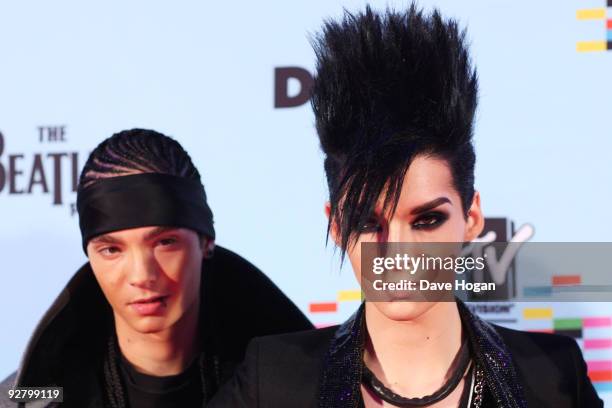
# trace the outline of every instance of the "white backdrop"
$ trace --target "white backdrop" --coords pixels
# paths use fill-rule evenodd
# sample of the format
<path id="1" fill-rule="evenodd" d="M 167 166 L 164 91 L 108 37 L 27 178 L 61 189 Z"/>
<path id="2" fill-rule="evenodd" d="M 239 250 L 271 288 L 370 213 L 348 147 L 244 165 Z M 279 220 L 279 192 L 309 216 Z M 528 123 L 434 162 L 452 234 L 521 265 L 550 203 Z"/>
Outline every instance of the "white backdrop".
<path id="1" fill-rule="evenodd" d="M 274 109 L 274 69 L 294 65 L 312 71 L 314 58 L 307 35 L 317 30 L 324 18 L 339 16 L 343 9 L 363 9 L 364 1 L 317 1 L 201 2 L 121 1 L 85 2 L 61 0 L 53 2 L 20 1 L 0 3 L 0 133 L 0 164 L 6 172 L 0 188 L 0 291 L 2 352 L 0 356 L 0 378 L 12 372 L 35 324 L 73 272 L 86 260 L 81 250 L 77 219 L 71 212 L 76 197 L 71 188 L 73 170 L 80 170 L 88 152 L 101 140 L 119 130 L 135 127 L 152 128 L 177 138 L 191 154 L 202 175 L 214 215 L 219 243 L 240 253 L 265 271 L 319 326 L 342 321 L 358 304 L 354 301 L 340 301 L 336 312 L 310 313 L 310 303 L 344 300 L 337 292 L 358 288 L 350 270 L 339 271 L 338 257 L 325 244 L 326 222 L 323 211 L 327 190 L 310 106 Z M 468 27 L 472 54 L 479 71 L 481 95 L 475 137 L 477 152 L 476 180 L 485 213 L 536 226 L 535 241 L 610 241 L 609 204 L 612 200 L 610 115 L 612 88 L 612 51 L 577 52 L 578 41 L 604 41 L 607 35 L 605 18 L 612 18 L 604 0 L 537 1 L 421 1 L 427 9 L 436 6 Z M 602 394 L 612 388 L 612 346 L 588 348 L 584 355 L 600 372 L 595 383 Z M 606 304 L 581 304 L 555 309 L 555 316 L 612 318 L 612 308 Z M 605 319 L 590 335 L 612 344 L 612 327 Z M 578 10 L 595 8 L 594 19 L 577 19 Z M 290 83 L 290 93 L 299 93 L 299 83 Z M 514 312 L 521 319 L 527 315 L 518 306 Z M 49 192 L 40 184 L 43 170 Z M 372 1 L 373 7 L 382 8 L 386 2 Z M 399 9 L 408 3 L 389 2 Z M 550 324 L 550 317 L 543 316 L 543 326 Z M 28 191 L 34 167 L 34 183 Z"/>

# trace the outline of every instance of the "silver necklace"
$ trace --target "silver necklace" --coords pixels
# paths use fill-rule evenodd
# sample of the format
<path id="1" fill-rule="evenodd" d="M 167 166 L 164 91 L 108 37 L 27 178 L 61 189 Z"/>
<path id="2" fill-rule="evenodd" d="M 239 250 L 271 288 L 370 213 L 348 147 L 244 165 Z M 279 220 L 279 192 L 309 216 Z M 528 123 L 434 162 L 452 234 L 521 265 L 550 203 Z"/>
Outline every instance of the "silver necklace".
<path id="1" fill-rule="evenodd" d="M 472 371 L 472 374 L 470 392 L 467 406 L 470 408 L 481 408 L 483 396 L 484 376 L 483 370 L 480 366 L 476 365 L 475 370 Z"/>

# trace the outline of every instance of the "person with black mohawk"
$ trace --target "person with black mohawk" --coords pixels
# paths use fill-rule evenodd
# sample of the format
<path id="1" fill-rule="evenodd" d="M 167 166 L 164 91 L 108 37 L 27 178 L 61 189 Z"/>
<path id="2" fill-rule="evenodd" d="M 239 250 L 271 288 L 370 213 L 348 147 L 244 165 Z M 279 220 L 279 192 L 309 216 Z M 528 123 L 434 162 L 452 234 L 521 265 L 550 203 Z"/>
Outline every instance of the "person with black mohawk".
<path id="1" fill-rule="evenodd" d="M 443 18 L 437 10 L 427 15 L 413 4 L 406 12 L 387 10 L 381 14 L 368 7 L 360 13 L 345 12 L 343 19 L 325 22 L 322 32 L 313 39 L 317 61 L 311 100 L 322 150 L 330 198 L 325 206 L 328 219 L 328 235 L 349 259 L 358 281 L 362 284 L 362 243 L 467 243 L 477 238 L 485 226 L 478 193 L 474 188 L 475 155 L 472 138 L 479 83 L 467 49 L 466 36 L 455 21 Z M 211 401 L 213 407 L 309 407 L 334 408 L 381 407 L 475 407 L 515 408 L 534 407 L 603 407 L 587 375 L 586 364 L 574 339 L 550 334 L 521 332 L 486 323 L 453 296 L 439 301 L 416 301 L 410 296 L 368 302 L 368 292 L 361 286 L 367 298 L 352 317 L 339 326 L 305 332 L 259 338 L 250 342 L 244 362 L 234 378 Z"/>
<path id="2" fill-rule="evenodd" d="M 31 337 L 18 370 L 1 384 L 0 407 L 12 407 L 17 404 L 8 400 L 7 389 L 17 387 L 63 387 L 63 407 L 92 408 L 145 408 L 204 407 L 242 360 L 247 342 L 255 336 L 309 329 L 314 327 L 292 302 L 256 267 L 235 253 L 216 244 L 212 212 L 208 205 L 200 174 L 188 154 L 176 140 L 153 130 L 133 129 L 120 132 L 106 139 L 93 150 L 82 171 L 77 192 L 77 204 L 83 249 L 90 260 L 71 279 L 44 316 Z M 48 407 L 58 406 L 52 400 L 39 400 L 25 406 Z"/>

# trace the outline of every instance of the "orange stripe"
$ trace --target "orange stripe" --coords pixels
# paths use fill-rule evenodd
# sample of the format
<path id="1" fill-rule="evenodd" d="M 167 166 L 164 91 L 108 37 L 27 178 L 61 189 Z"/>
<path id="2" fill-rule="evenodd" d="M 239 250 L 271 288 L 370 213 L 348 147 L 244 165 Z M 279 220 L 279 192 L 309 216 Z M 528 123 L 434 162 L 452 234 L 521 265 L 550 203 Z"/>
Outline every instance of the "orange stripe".
<path id="1" fill-rule="evenodd" d="M 576 285 L 581 283 L 581 276 L 579 275 L 557 275 L 552 277 L 552 284 L 553 286 L 564 285 Z"/>
<path id="2" fill-rule="evenodd" d="M 554 333 L 554 330 L 552 329 L 529 329 L 528 332 L 541 333 Z"/>
<path id="3" fill-rule="evenodd" d="M 612 371 L 589 371 L 588 374 L 589 378 L 594 382 L 603 382 L 612 381 Z"/>
<path id="4" fill-rule="evenodd" d="M 337 311 L 337 303 L 335 302 L 327 302 L 323 303 L 310 303 L 309 306 L 309 311 L 312 313 L 335 312 Z"/>

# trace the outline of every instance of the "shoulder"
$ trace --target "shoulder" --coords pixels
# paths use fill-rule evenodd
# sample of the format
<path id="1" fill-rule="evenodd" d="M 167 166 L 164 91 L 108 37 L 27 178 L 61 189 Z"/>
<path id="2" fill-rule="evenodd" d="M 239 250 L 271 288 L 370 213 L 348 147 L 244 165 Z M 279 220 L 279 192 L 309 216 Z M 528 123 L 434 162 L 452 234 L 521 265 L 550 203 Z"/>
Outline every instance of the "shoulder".
<path id="1" fill-rule="evenodd" d="M 312 378 L 317 378 L 329 346 L 338 326 L 334 326 L 326 328 L 302 331 L 298 332 L 260 337 L 253 340 L 249 345 L 246 352 L 248 358 L 256 360 L 260 375 L 273 381 L 277 378 L 284 381 L 288 380 L 286 374 L 298 381 L 302 376 L 303 379 Z"/>
<path id="2" fill-rule="evenodd" d="M 252 341 L 264 352 L 274 351 L 276 353 L 285 353 L 302 352 L 304 356 L 319 352 L 326 349 L 339 326 L 330 326 L 330 327 L 319 329 L 305 330 L 296 332 L 258 337 Z"/>
<path id="3" fill-rule="evenodd" d="M 555 406 L 603 407 L 603 405 L 587 375 L 587 367 L 580 349 L 577 343 L 573 338 L 563 335 L 547 333 L 519 331 L 494 325 L 496 330 L 502 338 L 514 361 L 517 373 L 523 385 L 526 397 L 529 403 L 539 406 L 548 406 L 551 398 L 555 399 Z"/>
<path id="4" fill-rule="evenodd" d="M 4 408 L 15 407 L 18 405 L 17 404 L 9 400 L 8 394 L 8 390 L 14 387 L 16 378 L 16 372 L 14 372 L 6 378 L 0 382 L 0 408 Z"/>
<path id="5" fill-rule="evenodd" d="M 533 346 L 548 347 L 552 346 L 556 348 L 561 347 L 572 347 L 577 344 L 574 339 L 568 336 L 543 332 L 517 330 L 493 324 L 491 324 L 495 329 L 503 338 L 507 342 L 511 342 L 519 346 L 523 345 Z"/>
<path id="6" fill-rule="evenodd" d="M 577 358 L 582 360 L 582 354 L 577 343 L 573 338 L 563 335 L 539 332 L 530 332 L 511 329 L 499 326 L 494 326 L 496 330 L 500 335 L 518 365 L 528 367 L 533 366 L 540 370 L 544 370 L 549 369 L 554 371 L 559 375 L 571 375 L 574 371 Z"/>
<path id="7" fill-rule="evenodd" d="M 315 406 L 319 380 L 324 360 L 331 340 L 339 326 L 333 326 L 328 328 L 259 337 L 252 340 L 247 347 L 244 360 L 233 377 L 217 394 L 211 402 L 210 407 L 268 407 L 291 406 L 295 408 Z"/>

